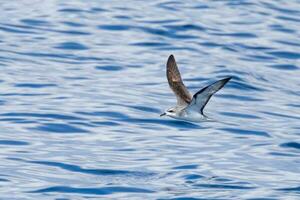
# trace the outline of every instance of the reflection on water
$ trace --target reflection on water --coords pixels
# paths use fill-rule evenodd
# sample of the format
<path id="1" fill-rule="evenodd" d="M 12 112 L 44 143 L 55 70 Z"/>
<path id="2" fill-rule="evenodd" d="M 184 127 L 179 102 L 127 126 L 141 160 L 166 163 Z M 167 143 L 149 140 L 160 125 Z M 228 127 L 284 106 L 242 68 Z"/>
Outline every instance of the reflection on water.
<path id="1" fill-rule="evenodd" d="M 0 142 L 1 150 L 0 181 L 2 198 L 57 199 L 79 199 L 104 197 L 118 199 L 186 199 L 190 198 L 213 199 L 297 199 L 300 195 L 299 161 L 300 145 L 299 135 L 300 103 L 299 77 L 300 43 L 299 37 L 300 7 L 299 1 L 217 1 L 187 2 L 159 0 L 147 2 L 141 1 L 120 2 L 116 1 L 43 1 L 2 1 L 0 27 L 0 64 L 2 75 L 0 79 L 0 119 L 1 133 Z M 227 76 L 233 76 L 232 80 L 212 98 L 205 110 L 207 115 L 216 121 L 196 124 L 158 117 L 161 112 L 174 104 L 176 100 L 168 86 L 165 75 L 165 63 L 170 54 L 175 54 L 186 85 L 193 93 L 204 86 Z"/>

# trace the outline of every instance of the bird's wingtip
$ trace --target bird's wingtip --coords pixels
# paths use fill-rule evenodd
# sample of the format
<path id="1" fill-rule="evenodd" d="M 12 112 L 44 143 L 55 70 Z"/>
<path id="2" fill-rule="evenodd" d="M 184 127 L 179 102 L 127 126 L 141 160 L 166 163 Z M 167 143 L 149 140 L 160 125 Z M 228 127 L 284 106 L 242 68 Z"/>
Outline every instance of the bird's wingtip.
<path id="1" fill-rule="evenodd" d="M 169 58 L 167 59 L 170 60 L 175 60 L 175 58 L 173 54 L 170 54 Z"/>
<path id="2" fill-rule="evenodd" d="M 226 83 L 232 79 L 234 77 L 231 76 L 229 76 L 225 78 L 222 80 Z"/>

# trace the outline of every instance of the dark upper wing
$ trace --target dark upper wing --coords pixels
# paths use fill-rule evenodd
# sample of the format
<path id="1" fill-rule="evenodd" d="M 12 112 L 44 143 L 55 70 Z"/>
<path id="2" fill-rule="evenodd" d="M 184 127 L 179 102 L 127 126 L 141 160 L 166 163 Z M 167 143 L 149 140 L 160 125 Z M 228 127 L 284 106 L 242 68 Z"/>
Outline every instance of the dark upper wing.
<path id="1" fill-rule="evenodd" d="M 212 96 L 214 94 L 222 88 L 231 78 L 232 77 L 228 77 L 228 78 L 223 79 L 216 82 L 202 89 L 193 95 L 193 97 L 192 101 L 188 107 L 187 106 L 187 110 L 194 110 L 198 111 L 202 114 L 203 114 L 203 110 L 206 105 Z"/>
<path id="2" fill-rule="evenodd" d="M 183 83 L 183 82 L 174 57 L 173 55 L 170 55 L 167 62 L 167 77 L 170 88 L 172 89 L 176 96 L 177 100 L 177 105 L 181 106 L 188 105 L 191 101 L 192 99 L 190 94 L 187 89 Z"/>

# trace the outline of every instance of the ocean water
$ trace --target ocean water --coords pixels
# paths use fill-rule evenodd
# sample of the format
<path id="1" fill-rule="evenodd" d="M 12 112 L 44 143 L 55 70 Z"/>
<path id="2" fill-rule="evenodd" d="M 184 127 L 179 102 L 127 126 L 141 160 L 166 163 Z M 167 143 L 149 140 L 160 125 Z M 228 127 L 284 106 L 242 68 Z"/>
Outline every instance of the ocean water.
<path id="1" fill-rule="evenodd" d="M 125 1 L 44 1 L 31 0 L 27 1 L 2 1 L 0 8 L 0 71 L 0 199 L 165 199 L 300 199 L 300 2 L 296 0 L 238 0 L 192 1 L 166 0 L 144 1 L 133 0 Z M 215 122 L 189 123 L 158 116 L 162 112 L 175 104 L 176 100 L 168 86 L 165 75 L 165 64 L 170 53 L 175 55 L 185 83 L 192 93 L 217 80 L 229 76 L 234 78 L 210 100 L 204 112 Z"/>

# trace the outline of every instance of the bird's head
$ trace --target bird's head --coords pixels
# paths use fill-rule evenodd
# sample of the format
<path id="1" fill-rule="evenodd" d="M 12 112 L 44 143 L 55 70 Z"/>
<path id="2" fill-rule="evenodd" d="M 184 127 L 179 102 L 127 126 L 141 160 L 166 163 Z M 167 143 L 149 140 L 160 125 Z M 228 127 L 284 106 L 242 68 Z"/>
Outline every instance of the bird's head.
<path id="1" fill-rule="evenodd" d="M 168 116 L 172 116 L 170 117 L 175 116 L 176 116 L 176 108 L 174 107 L 167 109 L 165 112 L 160 115 L 161 117 L 167 115 Z"/>

